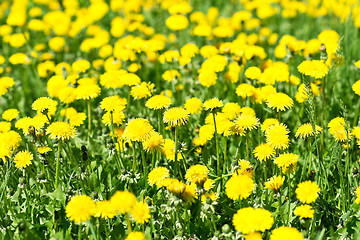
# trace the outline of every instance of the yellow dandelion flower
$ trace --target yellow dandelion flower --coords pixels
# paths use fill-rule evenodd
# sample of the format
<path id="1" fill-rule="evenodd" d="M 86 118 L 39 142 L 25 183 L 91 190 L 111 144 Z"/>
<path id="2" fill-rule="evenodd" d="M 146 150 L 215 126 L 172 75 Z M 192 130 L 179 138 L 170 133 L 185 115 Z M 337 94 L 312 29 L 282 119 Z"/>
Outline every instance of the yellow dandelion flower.
<path id="1" fill-rule="evenodd" d="M 172 100 L 168 97 L 163 95 L 156 95 L 154 96 L 153 96 L 149 99 L 147 101 L 145 105 L 147 108 L 156 110 L 161 109 L 167 108 L 172 104 Z"/>
<path id="2" fill-rule="evenodd" d="M 189 118 L 189 113 L 184 108 L 180 107 L 173 107 L 175 108 L 171 108 L 164 113 L 163 118 L 163 122 L 168 124 L 169 126 L 174 127 L 178 126 L 185 125 Z"/>
<path id="3" fill-rule="evenodd" d="M 97 84 L 81 84 L 75 89 L 75 93 L 74 91 L 77 100 L 78 99 L 88 100 L 96 98 L 100 95 L 101 89 Z"/>
<path id="4" fill-rule="evenodd" d="M 298 199 L 304 203 L 310 203 L 315 202 L 318 197 L 318 194 L 320 190 L 319 186 L 314 182 L 308 181 L 303 182 L 299 183 L 295 191 L 296 194 Z"/>
<path id="5" fill-rule="evenodd" d="M 142 142 L 143 148 L 146 151 L 151 153 L 157 151 L 155 152 L 159 152 L 162 150 L 164 143 L 164 139 L 162 135 L 160 133 L 153 131 L 147 139 Z"/>
<path id="6" fill-rule="evenodd" d="M 236 93 L 237 95 L 242 97 L 242 99 L 245 99 L 246 97 L 250 97 L 254 94 L 255 90 L 255 87 L 250 84 L 246 83 L 242 83 L 244 84 L 240 84 L 236 89 Z"/>
<path id="7" fill-rule="evenodd" d="M 100 217 L 104 219 L 110 219 L 114 218 L 117 214 L 117 213 L 114 207 L 111 202 L 107 200 L 102 200 L 104 201 L 99 201 L 95 202 L 95 206 L 93 214 L 94 217 Z"/>
<path id="8" fill-rule="evenodd" d="M 360 96 L 360 80 L 356 81 L 352 86 L 352 89 L 355 93 L 356 94 Z"/>
<path id="9" fill-rule="evenodd" d="M 212 111 L 218 109 L 216 108 L 221 108 L 223 106 L 223 102 L 217 98 L 213 98 L 211 99 L 210 99 L 204 102 L 203 106 L 206 111 L 208 110 Z"/>
<path id="10" fill-rule="evenodd" d="M 135 195 L 130 192 L 126 191 L 116 191 L 112 197 L 111 196 L 110 201 L 115 210 L 116 213 L 126 214 L 128 212 L 132 209 L 136 202 L 136 198 Z"/>
<path id="11" fill-rule="evenodd" d="M 141 84 L 131 87 L 131 91 L 130 93 L 131 95 L 135 100 L 140 99 L 146 98 L 152 95 L 150 94 L 152 93 L 155 86 L 153 83 L 142 82 Z"/>
<path id="12" fill-rule="evenodd" d="M 131 141 L 136 141 L 141 142 L 146 140 L 150 135 L 152 131 L 154 131 L 153 127 L 151 125 L 148 120 L 141 118 L 138 118 L 131 120 L 127 123 L 123 134 L 125 138 Z"/>
<path id="13" fill-rule="evenodd" d="M 130 213 L 135 221 L 140 224 L 145 224 L 143 223 L 148 222 L 151 217 L 150 212 L 150 210 L 147 203 L 143 202 L 136 202 L 133 206 L 130 211 Z"/>
<path id="14" fill-rule="evenodd" d="M 33 102 L 32 107 L 32 109 L 37 111 L 38 114 L 42 114 L 50 116 L 54 115 L 56 111 L 57 103 L 58 105 L 57 101 L 47 97 L 41 97 L 39 98 Z"/>
<path id="15" fill-rule="evenodd" d="M 49 137 L 54 140 L 69 140 L 74 137 L 76 136 L 76 131 L 74 127 L 69 124 L 70 123 L 65 122 L 57 121 L 59 122 L 55 122 L 51 123 L 51 125 L 47 127 L 46 132 L 48 135 L 49 133 Z"/>
<path id="16" fill-rule="evenodd" d="M 265 143 L 258 145 L 253 151 L 254 156 L 257 160 L 262 161 L 266 161 L 264 160 L 270 159 L 275 155 L 275 151 L 271 145 L 266 143 Z"/>
<path id="17" fill-rule="evenodd" d="M 9 109 L 3 112 L 5 113 L 2 114 L 2 118 L 7 121 L 11 121 L 16 118 L 19 114 L 19 111 L 16 109 Z"/>
<path id="18" fill-rule="evenodd" d="M 144 233 L 140 232 L 130 232 L 128 236 L 127 236 L 125 240 L 144 240 L 146 239 Z"/>
<path id="19" fill-rule="evenodd" d="M 233 224 L 236 230 L 244 234 L 248 234 L 253 232 L 255 231 L 259 231 L 264 232 L 265 230 L 269 230 L 272 226 L 274 222 L 274 218 L 271 216 L 271 212 L 261 208 L 255 209 L 251 207 L 247 207 L 245 208 L 239 209 L 235 215 L 234 213 L 233 220 Z"/>
<path id="20" fill-rule="evenodd" d="M 162 187 L 163 185 L 164 180 L 169 177 L 169 170 L 165 167 L 159 167 L 155 168 L 149 173 L 148 177 L 148 181 L 149 185 L 155 185 L 158 187 Z"/>
<path id="21" fill-rule="evenodd" d="M 271 94 L 266 100 L 266 103 L 268 107 L 269 107 L 276 110 L 277 112 L 282 111 L 286 111 L 286 109 L 290 109 L 293 105 L 293 101 L 289 96 L 284 93 L 273 93 L 275 94 Z"/>
<path id="22" fill-rule="evenodd" d="M 299 155 L 291 153 L 283 153 L 285 154 L 281 154 L 276 158 L 274 159 L 274 163 L 280 168 L 281 168 L 283 173 L 285 173 L 293 167 L 296 166 L 297 163 L 300 159 Z"/>
<path id="23" fill-rule="evenodd" d="M 358 187 L 355 191 L 356 196 L 355 203 L 358 204 L 360 203 L 360 187 Z"/>
<path id="24" fill-rule="evenodd" d="M 36 149 L 38 153 L 39 152 L 40 154 L 44 154 L 53 150 L 49 147 L 47 146 L 42 146 L 40 147 L 39 147 Z"/>
<path id="25" fill-rule="evenodd" d="M 25 151 L 21 151 L 16 154 L 14 158 L 15 166 L 16 168 L 20 168 L 21 169 L 25 168 L 31 164 L 33 159 L 33 154 L 26 150 Z"/>
<path id="26" fill-rule="evenodd" d="M 274 118 L 268 118 L 266 119 L 265 119 L 261 127 L 261 130 L 265 132 L 268 129 L 272 126 L 278 124 L 280 124 L 278 120 Z"/>
<path id="27" fill-rule="evenodd" d="M 248 130 L 250 131 L 257 128 L 260 124 L 259 119 L 254 116 L 250 115 L 245 115 L 241 114 L 235 121 L 235 127 L 239 129 Z"/>
<path id="28" fill-rule="evenodd" d="M 300 217 L 300 219 L 307 218 L 312 218 L 314 215 L 314 211 L 310 205 L 308 205 L 304 204 L 306 205 L 301 205 L 295 208 L 297 209 L 294 210 L 294 214 Z"/>
<path id="29" fill-rule="evenodd" d="M 168 28 L 174 31 L 182 30 L 188 27 L 189 23 L 189 20 L 185 16 L 178 14 L 174 14 L 176 15 L 172 15 L 166 19 L 165 23 Z"/>
<path id="30" fill-rule="evenodd" d="M 167 187 L 167 188 L 172 194 L 177 195 L 181 195 L 185 190 L 186 186 L 187 185 L 182 182 L 176 179 L 171 179 L 169 183 L 168 183 L 166 187 Z"/>
<path id="31" fill-rule="evenodd" d="M 116 96 L 112 96 L 104 98 L 100 103 L 101 110 L 102 109 L 106 111 L 109 112 L 115 111 L 113 110 L 117 109 L 122 108 L 121 110 L 125 109 L 127 102 L 126 98 L 120 98 L 119 96 L 115 95 Z"/>
<path id="32" fill-rule="evenodd" d="M 90 220 L 93 213 L 94 213 L 95 207 L 95 203 L 89 196 L 83 195 L 79 195 L 72 197 L 70 201 L 67 204 L 65 209 L 66 213 L 66 215 L 70 220 L 75 222 L 76 223 L 81 223 Z"/>
<path id="33" fill-rule="evenodd" d="M 272 177 L 266 182 L 265 183 L 264 189 L 271 189 L 275 191 L 278 191 L 281 187 L 282 186 L 285 179 L 285 177 L 283 176 L 274 176 Z"/>
<path id="34" fill-rule="evenodd" d="M 271 126 L 265 131 L 266 141 L 272 147 L 276 150 L 276 149 L 280 149 L 283 150 L 288 148 L 290 143 L 290 141 L 288 135 L 289 131 L 286 125 L 282 123 L 280 124 L 276 124 Z"/>
<path id="35" fill-rule="evenodd" d="M 184 108 L 191 114 L 197 114 L 201 112 L 202 111 L 202 107 L 203 105 L 200 99 L 193 97 L 195 98 L 191 98 L 185 101 Z"/>
<path id="36" fill-rule="evenodd" d="M 244 199 L 248 198 L 252 192 L 255 186 L 254 182 L 249 176 L 245 175 L 233 175 L 227 182 L 225 192 L 226 190 L 226 195 L 231 199 L 233 200 Z"/>
<path id="37" fill-rule="evenodd" d="M 230 103 L 225 104 L 223 108 L 222 107 L 222 111 L 226 116 L 229 120 L 233 120 L 234 119 L 242 113 L 242 108 L 238 105 L 240 104 L 230 102 Z"/>
<path id="38" fill-rule="evenodd" d="M 329 70 L 328 66 L 321 60 L 306 60 L 302 62 L 297 68 L 299 72 L 307 76 L 313 77 L 317 79 L 319 79 L 325 77 Z"/>
<path id="39" fill-rule="evenodd" d="M 122 125 L 125 119 L 125 115 L 122 110 L 125 108 L 122 106 L 121 106 L 111 111 L 107 112 L 103 115 L 102 120 L 103 123 L 107 126 L 111 126 L 111 124 L 118 125 L 116 126 Z"/>
<path id="40" fill-rule="evenodd" d="M 299 136 L 304 139 L 315 135 L 312 127 L 311 123 L 308 123 L 301 125 L 296 132 L 295 137 L 299 137 Z M 317 135 L 322 132 L 322 128 L 320 126 L 316 125 L 315 124 L 315 129 L 316 135 Z"/>
<path id="41" fill-rule="evenodd" d="M 283 226 L 273 230 L 270 236 L 270 240 L 285 240 L 289 239 L 294 240 L 304 240 L 304 238 L 300 232 L 295 228 L 291 227 Z"/>
<path id="42" fill-rule="evenodd" d="M 188 181 L 196 184 L 200 184 L 204 183 L 207 179 L 209 171 L 209 170 L 206 166 L 198 164 L 190 167 L 187 171 L 185 177 Z"/>
<path id="43" fill-rule="evenodd" d="M 180 197 L 181 199 L 187 203 L 194 203 L 197 198 L 196 184 L 192 183 L 191 184 L 187 184 L 186 183 L 185 188 Z"/>

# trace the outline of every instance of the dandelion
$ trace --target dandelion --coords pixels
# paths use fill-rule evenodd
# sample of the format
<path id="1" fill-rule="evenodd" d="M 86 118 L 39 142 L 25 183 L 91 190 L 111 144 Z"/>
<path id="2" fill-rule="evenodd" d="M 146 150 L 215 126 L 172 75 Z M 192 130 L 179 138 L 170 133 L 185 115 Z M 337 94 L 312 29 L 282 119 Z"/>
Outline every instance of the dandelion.
<path id="1" fill-rule="evenodd" d="M 141 118 L 137 118 L 132 120 L 131 120 L 127 123 L 123 133 L 125 138 L 131 141 L 136 141 L 140 142 L 144 141 L 148 138 L 149 138 L 152 131 L 154 131 L 153 127 L 151 125 L 148 120 Z"/>
<path id="2" fill-rule="evenodd" d="M 169 183 L 167 184 L 167 188 L 172 194 L 180 196 L 178 195 L 181 195 L 185 190 L 186 186 L 187 185 L 182 182 L 176 179 L 171 179 Z"/>
<path id="3" fill-rule="evenodd" d="M 299 137 L 299 136 L 304 139 L 315 135 L 312 127 L 311 123 L 308 123 L 301 125 L 296 132 L 295 137 Z M 321 126 L 315 125 L 315 131 L 317 136 L 322 130 Z"/>
<path id="4" fill-rule="evenodd" d="M 266 142 L 272 147 L 276 150 L 276 149 L 280 149 L 283 150 L 288 148 L 289 146 L 290 141 L 288 137 L 289 130 L 287 129 L 286 125 L 281 123 L 282 124 L 277 124 L 273 125 L 267 129 L 265 133 L 266 137 Z"/>
<path id="5" fill-rule="evenodd" d="M 275 125 L 280 124 L 280 123 L 277 119 L 273 118 L 269 118 L 265 119 L 261 127 L 261 130 L 265 132 L 267 130 L 272 126 Z"/>
<path id="6" fill-rule="evenodd" d="M 164 180 L 169 177 L 169 170 L 165 167 L 159 167 L 155 168 L 149 173 L 148 177 L 148 181 L 149 185 L 155 185 L 158 187 L 162 187 L 163 185 Z"/>
<path id="7" fill-rule="evenodd" d="M 182 30 L 188 27 L 189 22 L 187 18 L 185 16 L 178 14 L 174 14 L 176 15 L 172 15 L 166 19 L 165 23 L 168 28 L 174 31 L 177 31 Z"/>
<path id="8" fill-rule="evenodd" d="M 144 233 L 140 232 L 130 232 L 128 236 L 124 239 L 127 240 L 144 240 L 146 239 Z"/>
<path id="9" fill-rule="evenodd" d="M 277 112 L 282 111 L 286 111 L 286 109 L 290 109 L 293 105 L 293 101 L 289 96 L 284 93 L 274 93 L 269 96 L 266 101 L 267 106 L 271 108 L 276 110 Z"/>
<path id="10" fill-rule="evenodd" d="M 223 106 L 223 102 L 217 98 L 214 98 L 210 99 L 204 102 L 203 106 L 206 111 L 208 110 L 213 111 L 217 109 L 222 107 Z"/>
<path id="11" fill-rule="evenodd" d="M 250 115 L 245 115 L 241 114 L 235 121 L 235 127 L 237 128 L 251 131 L 251 130 L 255 129 L 260 125 L 259 120 L 259 119 L 254 116 Z"/>
<path id="12" fill-rule="evenodd" d="M 33 154 L 26 150 L 25 151 L 21 151 L 15 155 L 14 159 L 15 165 L 16 168 L 20 168 L 21 169 L 25 168 L 31 164 L 33 159 Z"/>
<path id="13" fill-rule="evenodd" d="M 360 187 L 358 187 L 355 191 L 356 196 L 355 203 L 358 204 L 360 203 Z"/>
<path id="14" fill-rule="evenodd" d="M 32 107 L 32 109 L 37 111 L 38 114 L 43 114 L 47 116 L 51 116 L 55 114 L 57 105 L 57 101 L 50 99 L 52 98 L 45 97 L 41 97 L 39 98 L 33 102 Z"/>
<path id="15" fill-rule="evenodd" d="M 226 194 L 229 198 L 233 200 L 244 199 L 248 198 L 252 192 L 255 186 L 254 182 L 249 176 L 245 175 L 233 175 L 227 182 L 225 188 Z"/>
<path id="16" fill-rule="evenodd" d="M 130 192 L 126 191 L 116 191 L 112 197 L 111 196 L 110 201 L 115 210 L 116 214 L 117 213 L 125 214 L 131 210 L 136 203 L 136 199 L 135 195 Z"/>
<path id="17" fill-rule="evenodd" d="M 236 103 L 230 103 L 232 102 L 225 104 L 223 108 L 222 107 L 222 111 L 226 116 L 229 120 L 233 120 L 234 119 L 242 113 L 244 114 L 241 107 Z"/>
<path id="18" fill-rule="evenodd" d="M 4 111 L 2 115 L 2 118 L 5 120 L 10 122 L 11 121 L 17 117 L 18 117 L 19 113 L 20 112 L 16 109 L 9 109 L 5 111 Z"/>
<path id="19" fill-rule="evenodd" d="M 283 173 L 286 173 L 287 171 L 291 171 L 292 169 L 296 167 L 297 163 L 300 159 L 298 155 L 297 154 L 289 153 L 283 153 L 285 154 L 280 154 L 276 159 L 275 157 L 274 163 L 280 168 L 281 168 Z"/>
<path id="20" fill-rule="evenodd" d="M 75 93 L 74 91 L 77 100 L 78 99 L 88 100 L 96 98 L 100 95 L 101 89 L 97 84 L 81 84 L 75 89 Z"/>
<path id="21" fill-rule="evenodd" d="M 321 60 L 306 60 L 302 62 L 297 68 L 299 72 L 307 76 L 313 77 L 317 79 L 323 78 L 328 72 L 329 70 L 328 66 Z"/>
<path id="22" fill-rule="evenodd" d="M 354 94 L 360 95 L 360 80 L 356 81 L 352 86 L 352 90 L 356 93 Z"/>
<path id="23" fill-rule="evenodd" d="M 135 100 L 140 99 L 146 98 L 150 96 L 153 91 L 153 88 L 156 86 L 152 83 L 142 82 L 141 84 L 131 87 L 131 91 L 130 93 L 131 95 Z"/>
<path id="24" fill-rule="evenodd" d="M 191 114 L 197 114 L 201 112 L 203 104 L 202 103 L 200 99 L 193 97 L 195 98 L 191 98 L 185 101 L 184 108 Z"/>
<path id="25" fill-rule="evenodd" d="M 40 147 L 39 147 L 36 149 L 38 153 L 43 154 L 47 154 L 45 153 L 49 152 L 53 150 L 49 147 L 47 146 L 42 146 Z"/>
<path id="26" fill-rule="evenodd" d="M 206 166 L 197 164 L 190 167 L 187 171 L 185 177 L 187 180 L 193 183 L 200 185 L 206 181 L 208 176 L 209 170 Z"/>
<path id="27" fill-rule="evenodd" d="M 166 123 L 170 125 L 168 126 L 175 127 L 185 125 L 189 118 L 189 114 L 184 108 L 180 107 L 173 107 L 175 108 L 171 108 L 164 113 L 163 118 L 164 123 Z"/>
<path id="28" fill-rule="evenodd" d="M 142 201 L 140 202 L 136 202 L 131 209 L 129 213 L 130 213 L 135 221 L 140 224 L 145 224 L 143 223 L 148 222 L 151 217 L 150 212 L 150 210 L 148 206 L 149 205 Z"/>
<path id="29" fill-rule="evenodd" d="M 271 177 L 266 183 L 265 181 L 265 187 L 263 188 L 267 189 L 271 189 L 275 191 L 278 191 L 280 189 L 284 182 L 285 178 L 284 176 L 275 176 Z"/>
<path id="30" fill-rule="evenodd" d="M 270 240 L 304 240 L 304 239 L 301 233 L 296 229 L 292 227 L 283 226 L 273 230 L 270 236 Z"/>
<path id="31" fill-rule="evenodd" d="M 157 132 L 153 131 L 147 139 L 142 142 L 143 147 L 145 151 L 153 153 L 154 152 L 160 152 L 163 147 L 164 143 L 164 139 L 162 135 Z"/>
<path id="32" fill-rule="evenodd" d="M 95 217 L 100 217 L 104 219 L 110 219 L 114 218 L 117 214 L 114 207 L 111 202 L 107 200 L 102 200 L 104 201 L 99 201 L 95 202 L 95 207 L 93 215 Z"/>
<path id="33" fill-rule="evenodd" d="M 262 161 L 266 161 L 264 160 L 270 159 L 275 155 L 275 151 L 271 146 L 270 144 L 265 143 L 258 145 L 253 151 L 254 156 L 257 160 Z"/>
<path id="34" fill-rule="evenodd" d="M 70 140 L 70 139 L 75 137 L 76 136 L 76 132 L 75 128 L 68 123 L 66 122 L 56 121 L 58 122 L 54 122 L 46 129 L 46 133 L 49 134 L 50 139 L 57 140 Z"/>
<path id="35" fill-rule="evenodd" d="M 297 209 L 294 210 L 294 214 L 300 217 L 300 219 L 307 218 L 312 218 L 314 215 L 314 211 L 311 207 L 310 205 L 301 205 L 295 208 Z"/>
<path id="36" fill-rule="evenodd" d="M 65 209 L 66 213 L 66 215 L 70 220 L 75 222 L 76 223 L 82 223 L 87 221 L 91 219 L 91 217 L 93 214 L 96 206 L 94 201 L 88 196 L 84 195 L 78 195 L 73 197 L 72 197 L 70 201 L 67 204 Z"/>
<path id="37" fill-rule="evenodd" d="M 172 104 L 172 100 L 168 97 L 163 95 L 156 95 L 147 100 L 147 101 L 145 105 L 147 108 L 156 110 L 161 109 L 167 108 Z"/>
<path id="38" fill-rule="evenodd" d="M 298 184 L 297 188 L 295 191 L 298 199 L 304 203 L 310 203 L 315 202 L 318 196 L 318 194 L 320 190 L 319 186 L 314 182 L 309 181 L 305 181 Z"/>
<path id="39" fill-rule="evenodd" d="M 120 108 L 121 110 L 125 109 L 127 102 L 128 101 L 124 98 L 120 98 L 119 96 L 115 95 L 116 96 L 112 96 L 104 98 L 100 103 L 100 108 L 108 112 L 112 112 Z"/>
<path id="40" fill-rule="evenodd" d="M 242 84 L 240 84 L 236 89 L 236 93 L 237 95 L 242 97 L 243 101 L 246 97 L 250 97 L 254 94 L 255 90 L 255 87 L 250 84 L 244 83 Z"/>
<path id="41" fill-rule="evenodd" d="M 187 184 L 186 183 L 185 188 L 180 197 L 181 199 L 187 203 L 194 203 L 196 198 L 197 198 L 196 194 L 197 194 L 196 188 L 196 184 L 192 183 L 191 184 Z"/>
<path id="42" fill-rule="evenodd" d="M 245 208 L 239 209 L 235 215 L 234 213 L 233 220 L 233 224 L 236 230 L 244 234 L 247 234 L 251 233 L 255 231 L 259 231 L 263 232 L 271 228 L 274 222 L 274 218 L 271 216 L 271 212 L 261 208 L 255 209 L 251 207 L 247 207 Z"/>

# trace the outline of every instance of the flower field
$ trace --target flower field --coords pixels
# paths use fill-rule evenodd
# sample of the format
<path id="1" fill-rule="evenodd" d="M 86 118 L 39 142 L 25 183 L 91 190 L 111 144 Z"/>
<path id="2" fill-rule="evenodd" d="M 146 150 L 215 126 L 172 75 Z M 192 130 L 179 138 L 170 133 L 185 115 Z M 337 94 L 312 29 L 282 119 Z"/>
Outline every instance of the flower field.
<path id="1" fill-rule="evenodd" d="M 287 240 L 360 239 L 360 189 L 359 185 L 360 137 L 360 3 L 355 0 L 232 0 L 228 1 L 210 0 L 2 0 L 0 7 L 0 239 L 51 240 L 85 239 L 99 240 L 112 239 L 140 240 L 161 239 L 261 240 Z"/>

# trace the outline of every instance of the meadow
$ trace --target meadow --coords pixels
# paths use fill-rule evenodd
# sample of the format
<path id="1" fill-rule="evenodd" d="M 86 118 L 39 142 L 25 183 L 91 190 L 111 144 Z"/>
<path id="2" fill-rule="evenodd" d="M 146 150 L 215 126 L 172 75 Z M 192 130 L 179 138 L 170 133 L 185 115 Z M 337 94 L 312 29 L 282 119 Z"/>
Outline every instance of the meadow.
<path id="1" fill-rule="evenodd" d="M 359 185 L 360 141 L 360 3 L 355 0 L 232 0 L 228 1 L 214 0 L 3 0 L 0 4 L 0 239 L 51 240 L 85 239 L 99 240 L 104 239 L 146 240 L 155 239 L 202 239 L 287 240 L 360 239 L 360 189 Z"/>

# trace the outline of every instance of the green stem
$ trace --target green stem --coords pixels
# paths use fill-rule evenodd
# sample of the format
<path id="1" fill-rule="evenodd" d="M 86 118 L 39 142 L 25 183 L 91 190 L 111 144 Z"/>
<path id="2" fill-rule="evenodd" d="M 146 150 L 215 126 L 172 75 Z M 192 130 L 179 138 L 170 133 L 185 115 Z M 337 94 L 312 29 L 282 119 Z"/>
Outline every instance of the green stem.
<path id="1" fill-rule="evenodd" d="M 143 171 L 146 176 L 147 173 L 146 162 L 144 150 L 142 148 L 141 151 L 142 161 L 143 167 Z"/>
<path id="2" fill-rule="evenodd" d="M 56 168 L 55 183 L 55 189 L 56 189 L 58 185 L 59 171 L 59 161 L 60 155 L 62 144 L 62 140 L 59 140 L 58 145 L 58 150 L 56 162 Z"/>
<path id="3" fill-rule="evenodd" d="M 130 234 L 131 231 L 132 233 L 132 229 L 130 220 L 129 213 L 126 214 L 127 226 Z"/>
<path id="4" fill-rule="evenodd" d="M 91 233 L 92 233 L 93 239 L 93 240 L 97 240 L 93 225 L 92 225 L 91 221 L 88 221 Z"/>
<path id="5" fill-rule="evenodd" d="M 82 225 L 80 222 L 80 225 L 78 227 L 78 240 L 81 240 L 82 238 L 81 234 L 82 236 Z"/>
<path id="6" fill-rule="evenodd" d="M 90 100 L 87 100 L 87 104 L 88 120 L 88 133 L 87 138 L 89 144 L 90 141 L 91 125 L 91 111 Z"/>
<path id="7" fill-rule="evenodd" d="M 219 150 L 218 138 L 217 129 L 215 115 L 214 111 L 213 114 L 212 112 L 213 117 L 215 132 L 215 138 L 216 148 L 217 164 L 217 173 L 219 176 L 220 172 L 220 165 Z"/>
<path id="8" fill-rule="evenodd" d="M 135 146 L 136 142 L 132 142 L 133 154 L 133 162 L 132 169 L 133 173 L 135 169 L 136 157 L 136 147 Z"/>
<path id="9" fill-rule="evenodd" d="M 287 225 L 291 224 L 290 223 L 291 211 L 290 212 L 291 206 L 291 186 L 290 175 L 290 171 L 288 174 L 288 193 L 289 197 L 288 202 L 289 200 L 288 205 L 288 218 Z"/>

